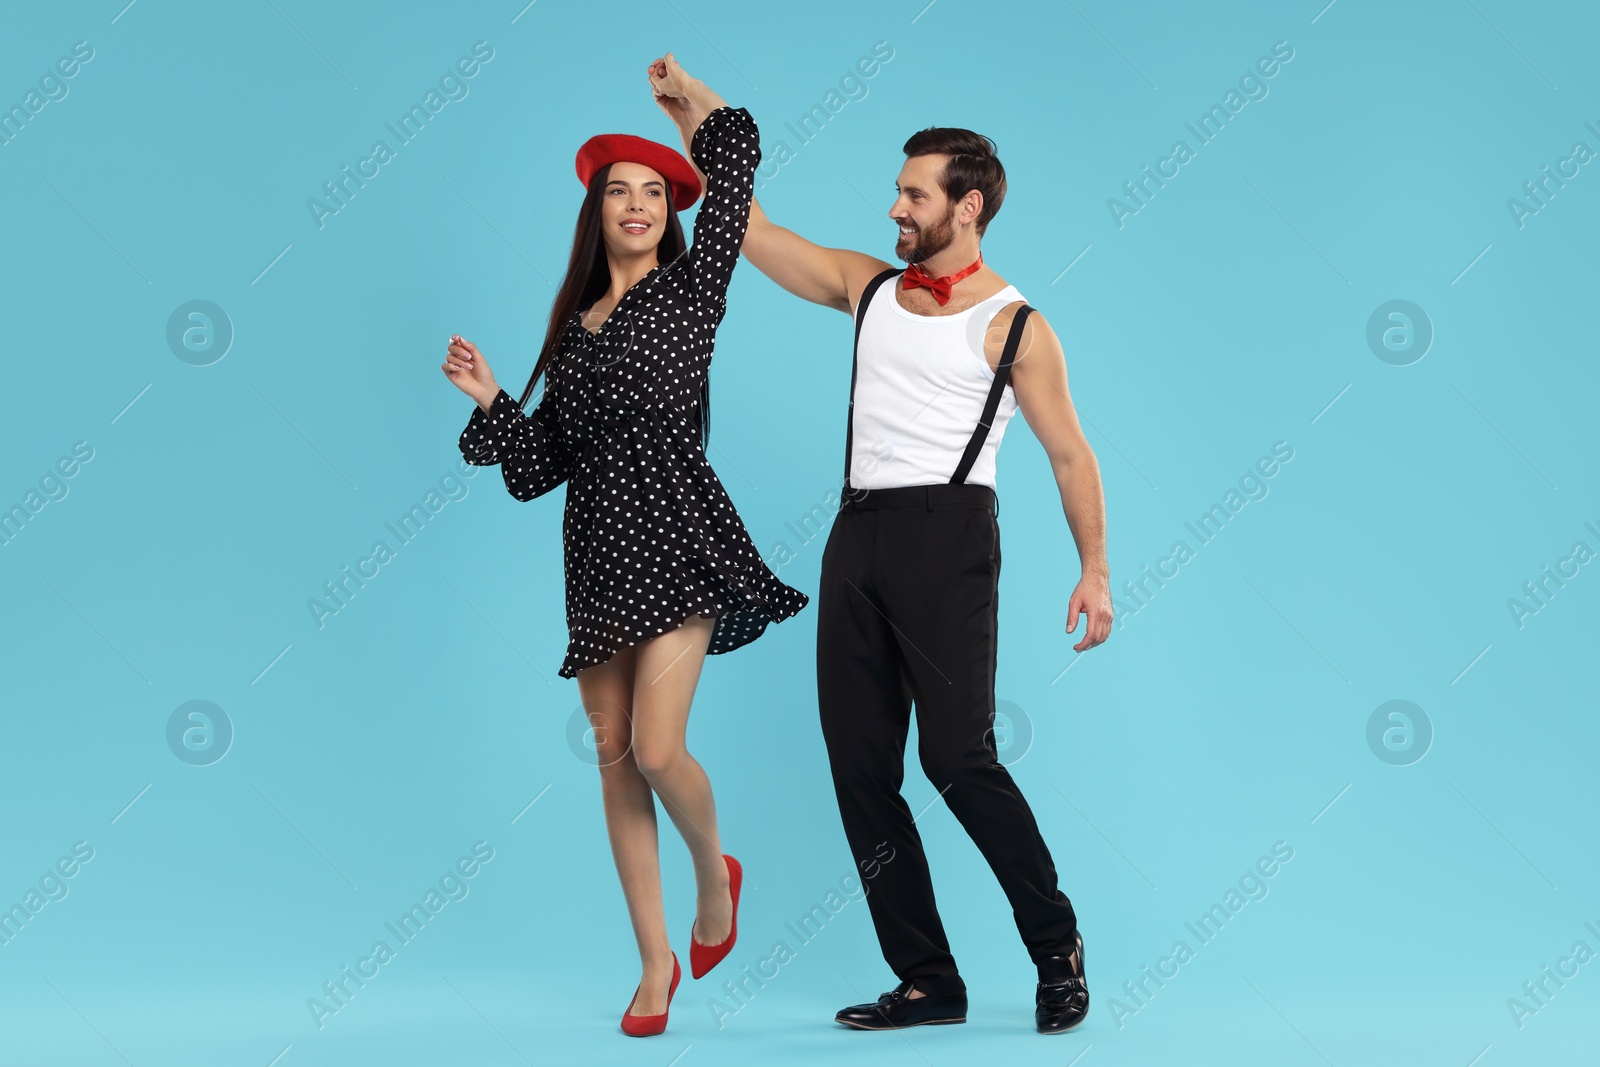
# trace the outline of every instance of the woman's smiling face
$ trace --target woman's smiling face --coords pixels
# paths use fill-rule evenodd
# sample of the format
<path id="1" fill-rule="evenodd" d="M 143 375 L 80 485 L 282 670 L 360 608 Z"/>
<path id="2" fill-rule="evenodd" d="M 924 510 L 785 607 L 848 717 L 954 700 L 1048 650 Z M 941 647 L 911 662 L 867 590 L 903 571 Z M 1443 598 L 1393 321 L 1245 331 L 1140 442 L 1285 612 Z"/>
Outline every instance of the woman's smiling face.
<path id="1" fill-rule="evenodd" d="M 603 230 L 607 248 L 628 257 L 653 248 L 659 244 L 669 208 L 665 181 L 660 173 L 645 165 L 629 161 L 619 161 L 612 164 L 602 199 Z"/>

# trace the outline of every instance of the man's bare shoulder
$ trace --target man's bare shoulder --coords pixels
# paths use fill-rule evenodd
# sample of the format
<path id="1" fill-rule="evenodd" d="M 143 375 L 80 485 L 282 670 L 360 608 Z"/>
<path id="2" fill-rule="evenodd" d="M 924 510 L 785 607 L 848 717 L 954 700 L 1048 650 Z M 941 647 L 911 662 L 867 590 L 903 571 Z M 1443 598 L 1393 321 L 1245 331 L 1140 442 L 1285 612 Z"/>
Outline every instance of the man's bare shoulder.
<path id="1" fill-rule="evenodd" d="M 1014 299 L 998 310 L 991 320 L 985 334 L 985 354 L 991 370 L 997 369 L 1007 340 L 1017 316 L 1026 304 L 1030 310 L 1023 327 L 1012 372 L 1019 370 L 1030 355 L 1039 354 L 1052 363 L 1064 357 L 1060 340 L 1043 313 L 1023 299 Z"/>
<path id="2" fill-rule="evenodd" d="M 842 305 L 835 305 L 836 309 L 853 316 L 861 295 L 872 279 L 887 270 L 901 268 L 871 255 L 849 250 L 839 250 L 846 292 L 846 302 Z"/>

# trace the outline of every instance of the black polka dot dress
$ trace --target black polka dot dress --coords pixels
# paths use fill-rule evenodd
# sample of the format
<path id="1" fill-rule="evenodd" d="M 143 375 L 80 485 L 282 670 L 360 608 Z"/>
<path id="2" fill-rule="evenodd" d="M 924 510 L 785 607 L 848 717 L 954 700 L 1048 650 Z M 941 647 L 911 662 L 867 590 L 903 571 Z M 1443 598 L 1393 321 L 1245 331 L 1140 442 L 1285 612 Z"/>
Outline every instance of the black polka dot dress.
<path id="1" fill-rule="evenodd" d="M 694 222 L 692 245 L 682 258 L 657 266 L 627 291 L 597 332 L 591 335 L 576 315 L 567 323 L 561 351 L 549 364 L 543 396 L 530 416 L 502 389 L 486 412 L 476 407 L 458 442 L 463 456 L 472 465 L 500 465 L 507 490 L 518 500 L 530 500 L 568 483 L 563 525 L 568 649 L 559 673 L 563 678 L 609 659 L 615 652 L 677 628 L 692 614 L 716 616 L 707 654 L 730 652 L 760 637 L 768 623 L 792 617 L 808 604 L 808 596 L 778 580 L 760 557 L 701 445 L 698 404 L 713 353 L 715 332 L 726 311 L 725 294 L 747 228 L 756 167 L 761 159 L 756 124 L 745 108 L 718 107 L 704 119 L 691 140 L 690 154 L 708 181 Z"/>

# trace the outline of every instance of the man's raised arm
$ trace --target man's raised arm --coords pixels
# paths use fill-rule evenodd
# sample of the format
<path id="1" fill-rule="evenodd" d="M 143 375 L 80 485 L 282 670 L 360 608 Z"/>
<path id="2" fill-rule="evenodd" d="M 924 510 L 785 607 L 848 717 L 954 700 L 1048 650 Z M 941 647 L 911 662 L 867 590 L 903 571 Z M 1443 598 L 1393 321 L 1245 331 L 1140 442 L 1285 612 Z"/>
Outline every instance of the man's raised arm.
<path id="1" fill-rule="evenodd" d="M 806 300 L 852 314 L 857 299 L 871 278 L 891 265 L 868 255 L 850 250 L 822 247 L 771 221 L 756 200 L 752 199 L 749 223 L 741 252 L 754 266 L 787 291 Z"/>
<path id="2" fill-rule="evenodd" d="M 756 200 L 752 199 L 749 222 L 740 251 L 754 266 L 787 291 L 803 299 L 850 314 L 869 280 L 892 265 L 864 253 L 820 246 L 771 221 Z M 705 83 L 688 75 L 670 53 L 651 64 L 648 75 L 659 106 L 672 118 L 684 140 L 686 156 L 695 130 L 709 112 L 724 103 Z M 682 96 L 659 95 L 663 86 L 670 87 Z M 703 184 L 706 177 L 695 168 Z"/>

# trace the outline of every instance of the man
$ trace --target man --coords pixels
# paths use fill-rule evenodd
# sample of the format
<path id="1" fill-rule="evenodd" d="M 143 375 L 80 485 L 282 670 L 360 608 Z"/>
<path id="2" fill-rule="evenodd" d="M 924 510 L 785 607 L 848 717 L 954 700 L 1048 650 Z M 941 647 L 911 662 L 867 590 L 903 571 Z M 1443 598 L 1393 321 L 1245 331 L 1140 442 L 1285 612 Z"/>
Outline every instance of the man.
<path id="1" fill-rule="evenodd" d="M 857 864 L 876 869 L 867 899 L 883 955 L 901 983 L 874 1003 L 844 1007 L 835 1020 L 856 1029 L 965 1022 L 968 1000 L 935 905 L 929 870 L 910 809 L 900 794 L 910 709 L 916 704 L 921 767 L 986 859 L 1010 902 L 1019 933 L 1039 973 L 1034 1017 L 1040 1033 L 1064 1032 L 1087 1016 L 1088 996 L 1078 924 L 1031 811 L 992 745 L 1000 547 L 993 468 L 1009 415 L 1019 409 L 1047 452 L 1079 555 L 1083 576 L 1069 599 L 1066 632 L 1087 616 L 1079 653 L 1106 640 L 1112 620 L 1098 463 L 1078 424 L 1067 389 L 1064 353 L 1050 326 L 981 258 L 979 240 L 1004 199 L 1005 175 L 988 139 L 965 129 L 928 128 L 909 138 L 889 217 L 900 227 L 894 253 L 910 266 L 904 271 L 868 254 L 818 246 L 771 222 L 754 201 L 741 253 L 761 271 L 796 296 L 854 315 L 856 334 L 843 499 L 824 549 L 818 597 L 817 679 L 821 720 L 844 829 Z M 702 93 L 669 53 L 651 72 L 688 89 L 679 130 L 693 130 Z"/>

